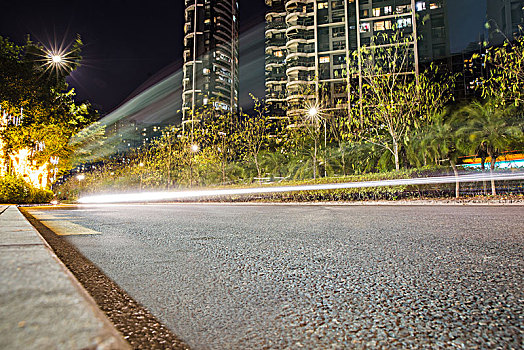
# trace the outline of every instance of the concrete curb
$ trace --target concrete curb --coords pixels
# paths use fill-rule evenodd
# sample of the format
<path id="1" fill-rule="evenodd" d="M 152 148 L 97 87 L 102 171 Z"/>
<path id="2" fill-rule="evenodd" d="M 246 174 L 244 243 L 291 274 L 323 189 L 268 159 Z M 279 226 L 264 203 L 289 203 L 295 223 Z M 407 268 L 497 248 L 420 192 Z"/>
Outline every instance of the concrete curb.
<path id="1" fill-rule="evenodd" d="M 34 227 L 25 218 L 15 206 L 0 206 L 0 301 L 0 349 L 131 349 L 128 344 L 99 309 L 94 301 L 71 273 L 56 256 Z"/>

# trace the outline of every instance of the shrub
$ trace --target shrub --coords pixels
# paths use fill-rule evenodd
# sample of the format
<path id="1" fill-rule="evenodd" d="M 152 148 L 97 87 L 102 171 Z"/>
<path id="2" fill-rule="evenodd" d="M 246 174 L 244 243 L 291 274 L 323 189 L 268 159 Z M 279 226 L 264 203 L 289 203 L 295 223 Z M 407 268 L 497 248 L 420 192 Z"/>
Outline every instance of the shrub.
<path id="1" fill-rule="evenodd" d="M 15 204 L 30 203 L 47 203 L 51 201 L 53 197 L 53 193 L 48 190 L 43 190 L 33 187 L 22 178 L 8 175 L 6 176 L 0 177 L 0 203 L 11 203 Z"/>

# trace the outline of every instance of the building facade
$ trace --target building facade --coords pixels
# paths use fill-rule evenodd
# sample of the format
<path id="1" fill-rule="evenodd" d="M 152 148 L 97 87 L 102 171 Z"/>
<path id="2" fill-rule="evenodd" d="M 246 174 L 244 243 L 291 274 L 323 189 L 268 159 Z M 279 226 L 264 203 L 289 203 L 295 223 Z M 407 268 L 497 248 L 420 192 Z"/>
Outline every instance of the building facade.
<path id="1" fill-rule="evenodd" d="M 238 91 L 239 87 L 238 68 L 238 0 L 185 0 L 185 8 L 183 86 L 182 104 L 183 122 L 191 121 L 195 110 L 209 103 L 213 103 L 216 108 L 225 111 L 236 113 L 238 109 Z"/>
<path id="2" fill-rule="evenodd" d="M 381 45 L 374 40 L 379 34 L 392 32 L 395 28 L 413 37 L 413 70 L 417 72 L 419 63 L 447 56 L 450 52 L 449 35 L 446 11 L 446 0 L 431 0 L 425 1 L 403 0 L 266 0 L 269 9 L 266 15 L 266 100 L 273 115 L 292 114 L 303 107 L 304 98 L 321 98 L 325 109 L 348 109 L 348 87 L 358 76 L 348 76 L 347 71 L 353 71 L 356 64 L 353 53 L 365 47 Z"/>
<path id="3" fill-rule="evenodd" d="M 524 0 L 487 0 L 487 19 L 489 26 L 489 42 L 493 45 L 499 45 L 505 40 L 513 40 L 515 34 L 522 33 L 524 29 L 523 27 L 524 23 Z"/>

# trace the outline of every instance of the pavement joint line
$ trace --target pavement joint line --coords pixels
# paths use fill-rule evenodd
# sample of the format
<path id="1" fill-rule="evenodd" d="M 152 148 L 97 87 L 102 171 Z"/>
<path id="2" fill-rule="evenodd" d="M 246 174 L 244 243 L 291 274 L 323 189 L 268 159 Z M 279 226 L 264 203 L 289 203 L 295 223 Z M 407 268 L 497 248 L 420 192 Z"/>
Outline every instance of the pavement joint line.
<path id="1" fill-rule="evenodd" d="M 0 248 L 9 247 L 19 247 L 36 246 L 45 246 L 44 243 L 31 243 L 23 244 L 25 243 L 15 244 L 6 244 L 0 243 Z"/>

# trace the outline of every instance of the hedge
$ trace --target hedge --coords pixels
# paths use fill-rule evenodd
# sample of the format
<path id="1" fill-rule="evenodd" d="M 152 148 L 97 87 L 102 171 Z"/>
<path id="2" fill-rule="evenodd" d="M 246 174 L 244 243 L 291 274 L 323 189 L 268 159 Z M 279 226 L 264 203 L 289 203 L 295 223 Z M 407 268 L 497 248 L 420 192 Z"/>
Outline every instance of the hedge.
<path id="1" fill-rule="evenodd" d="M 48 203 L 54 198 L 53 192 L 32 187 L 31 185 L 26 182 L 23 178 L 8 175 L 6 176 L 0 176 L 0 203 L 20 204 L 39 203 Z"/>

